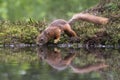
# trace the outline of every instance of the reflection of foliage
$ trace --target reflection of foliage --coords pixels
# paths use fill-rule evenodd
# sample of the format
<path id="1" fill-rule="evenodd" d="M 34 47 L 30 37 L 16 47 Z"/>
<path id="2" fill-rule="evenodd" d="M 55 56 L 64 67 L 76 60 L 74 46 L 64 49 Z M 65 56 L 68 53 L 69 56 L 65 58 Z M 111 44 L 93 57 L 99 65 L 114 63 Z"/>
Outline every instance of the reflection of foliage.
<path id="1" fill-rule="evenodd" d="M 34 61 L 37 59 L 36 54 L 33 50 L 30 50 L 30 48 L 28 50 L 21 49 L 19 50 L 19 49 L 4 49 L 2 48 L 0 50 L 1 53 L 0 53 L 0 61 L 1 63 L 27 63 Z M 33 51 L 34 53 L 32 53 Z M 29 50 L 29 51 L 28 51 Z"/>
<path id="2" fill-rule="evenodd" d="M 23 65 L 17 64 L 4 64 L 0 65 L 0 79 L 5 80 L 9 79 L 16 80 L 21 80 L 21 76 L 25 74 L 26 74 L 26 70 L 29 69 L 30 65 L 29 67 L 29 64 L 25 63 L 27 64 L 21 64 Z"/>
<path id="3" fill-rule="evenodd" d="M 75 57 L 77 58 L 73 61 L 74 65 L 80 66 L 80 67 L 91 64 L 95 64 L 97 62 L 104 62 L 110 66 L 106 69 L 103 69 L 102 74 L 103 80 L 110 80 L 111 78 L 117 80 L 119 80 L 120 76 L 119 78 L 120 70 L 119 71 L 120 64 L 119 66 L 120 58 L 120 52 L 117 51 L 119 50 L 104 49 L 106 50 L 102 49 L 95 49 L 91 50 L 86 50 L 88 51 L 84 50 L 80 50 L 78 56 L 79 57 Z"/>
<path id="4" fill-rule="evenodd" d="M 71 79 L 78 80 L 82 79 L 87 80 L 108 80 L 112 79 L 119 80 L 119 75 L 120 73 L 119 68 L 120 64 L 119 66 L 120 55 L 118 51 L 117 50 L 105 49 L 100 49 L 86 50 L 82 49 L 78 50 L 79 49 L 75 50 L 74 48 L 74 53 L 75 51 L 77 55 L 75 58 L 72 62 L 76 65 L 81 67 L 86 65 L 89 64 L 93 64 L 97 62 L 103 61 L 109 65 L 110 66 L 106 69 L 103 69 L 97 72 L 93 72 L 85 74 L 76 74 L 72 73 L 70 68 L 67 69 L 63 71 L 59 72 L 54 70 L 45 62 L 40 60 L 39 62 L 37 58 L 38 58 L 38 56 L 36 57 L 37 54 L 35 52 L 33 48 L 24 49 L 24 48 L 22 49 L 0 49 L 0 64 L 1 62 L 0 69 L 0 79 L 5 80 L 8 78 L 14 80 L 42 80 L 40 79 L 47 80 L 69 80 Z M 68 49 L 60 49 L 63 56 L 68 54 Z"/>
<path id="5" fill-rule="evenodd" d="M 120 68 L 119 70 L 120 66 L 120 63 L 119 65 L 120 59 L 120 52 L 116 51 L 118 50 L 114 50 L 110 52 L 111 57 L 110 55 L 109 58 L 106 59 L 106 61 L 110 66 L 107 72 L 109 77 L 110 76 L 111 76 L 112 73 L 114 79 L 117 80 L 119 80 L 120 78 L 119 73 L 120 75 Z M 112 71 L 111 72 L 111 70 L 112 70 Z"/>

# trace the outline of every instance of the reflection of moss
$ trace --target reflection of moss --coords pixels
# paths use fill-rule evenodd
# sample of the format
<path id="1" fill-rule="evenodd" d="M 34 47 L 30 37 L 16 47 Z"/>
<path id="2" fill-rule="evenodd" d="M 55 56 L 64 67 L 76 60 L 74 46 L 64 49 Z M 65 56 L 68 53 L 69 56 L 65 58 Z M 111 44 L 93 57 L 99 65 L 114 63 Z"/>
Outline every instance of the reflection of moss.
<path id="1" fill-rule="evenodd" d="M 0 56 L 0 62 L 3 63 L 31 63 L 33 61 L 37 60 L 37 57 L 35 52 L 31 50 L 30 49 L 29 47 L 29 51 L 25 49 L 11 49 L 5 48 L 7 49 L 0 48 L 0 53 L 1 51 Z"/>
<path id="2" fill-rule="evenodd" d="M 120 76 L 119 78 L 120 71 L 119 67 L 120 67 L 119 63 L 120 59 L 120 55 L 118 50 L 110 49 L 86 49 L 88 50 L 84 49 L 79 49 L 81 50 L 76 50 L 77 56 L 76 56 L 74 60 L 73 58 L 72 64 L 75 66 L 79 67 L 83 67 L 87 66 L 92 65 L 103 62 L 104 63 L 108 65 L 108 67 L 106 68 L 101 69 L 102 71 L 101 77 L 105 79 L 101 79 L 103 80 L 110 79 L 111 77 L 109 76 L 112 76 L 112 79 L 119 80 Z"/>
<path id="3" fill-rule="evenodd" d="M 90 75 L 90 77 L 89 80 L 92 78 L 91 80 L 94 80 L 94 78 L 99 78 L 99 77 L 103 78 L 99 80 L 107 80 L 111 79 L 111 75 L 113 80 L 119 80 L 120 78 L 119 74 L 120 74 L 119 64 L 120 60 L 120 55 L 118 50 L 106 49 L 74 49 L 70 49 L 66 48 L 61 49 L 59 48 L 61 52 L 61 57 L 64 59 L 65 56 L 69 54 L 76 54 L 76 56 L 72 61 L 71 65 L 78 67 L 82 67 L 81 68 L 86 66 L 87 68 L 87 64 L 89 67 L 89 64 L 93 65 L 97 63 L 103 62 L 109 66 L 108 68 L 104 68 L 95 72 L 88 73 L 86 74 L 78 74 L 78 78 L 81 78 L 76 80 L 84 79 L 82 78 L 84 77 L 87 79 L 89 78 L 84 75 Z M 34 75 L 32 73 L 36 73 L 44 71 L 43 72 L 48 75 L 50 72 L 50 76 L 55 76 L 60 76 L 61 78 L 60 74 L 71 76 L 76 78 L 77 74 L 75 74 L 71 73 L 71 69 L 69 66 L 67 69 L 62 71 L 57 74 L 55 74 L 59 71 L 57 71 L 52 72 L 52 75 L 51 75 L 51 69 L 53 70 L 54 69 L 50 67 L 49 64 L 47 64 L 45 60 L 42 60 L 41 62 L 40 56 L 37 54 L 36 53 L 35 48 L 31 48 L 15 49 L 11 48 L 13 49 L 8 48 L 10 49 L 5 48 L 7 49 L 0 48 L 0 62 L 2 65 L 0 65 L 0 68 L 0 70 L 3 70 L 2 68 L 4 68 L 6 70 L 10 70 L 11 72 L 11 68 L 10 65 L 14 65 L 12 66 L 18 65 L 18 67 L 22 67 L 19 70 L 15 68 L 15 67 L 12 69 L 14 73 L 16 69 L 17 71 L 15 72 L 17 72 L 22 69 L 24 69 L 28 71 L 28 73 L 25 73 L 30 75 Z M 2 67 L 4 65 L 2 64 L 6 64 L 7 67 Z M 14 64 L 12 63 L 21 63 L 19 64 Z M 51 47 L 49 47 L 53 49 L 55 48 Z M 67 71 L 69 73 L 64 73 Z M 40 73 L 37 75 L 42 74 Z M 44 75 L 43 73 L 42 77 Z M 28 69 L 31 68 L 33 69 Z M 29 73 L 32 72 L 31 74 Z M 40 78 L 41 80 L 41 75 Z M 0 71 L 1 73 L 2 71 Z M 24 77 L 26 77 L 25 75 Z M 34 78 L 36 78 L 35 76 Z M 70 52 L 72 53 L 69 53 Z M 45 77 L 46 79 L 46 76 Z"/>

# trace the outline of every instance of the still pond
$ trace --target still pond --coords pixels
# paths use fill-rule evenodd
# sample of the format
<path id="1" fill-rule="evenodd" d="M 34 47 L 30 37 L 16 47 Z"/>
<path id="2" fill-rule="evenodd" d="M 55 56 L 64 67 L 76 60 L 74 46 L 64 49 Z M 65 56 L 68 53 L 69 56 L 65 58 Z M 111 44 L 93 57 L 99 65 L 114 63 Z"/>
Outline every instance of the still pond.
<path id="1" fill-rule="evenodd" d="M 18 48 L 14 47 L 12 48 L 8 47 L 4 48 L 0 48 L 0 80 L 120 80 L 120 49 L 106 48 L 76 48 L 78 49 L 71 48 L 67 48 L 53 47 L 49 46 L 49 47 L 44 46 L 42 47 L 32 47 Z"/>

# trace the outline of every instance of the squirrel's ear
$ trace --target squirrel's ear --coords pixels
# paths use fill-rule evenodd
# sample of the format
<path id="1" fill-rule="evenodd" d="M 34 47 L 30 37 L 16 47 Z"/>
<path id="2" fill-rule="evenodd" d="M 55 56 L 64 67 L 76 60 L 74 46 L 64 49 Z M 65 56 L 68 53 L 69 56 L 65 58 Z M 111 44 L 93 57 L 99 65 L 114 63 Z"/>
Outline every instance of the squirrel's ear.
<path id="1" fill-rule="evenodd" d="M 50 32 L 46 32 L 47 36 L 49 33 Z"/>

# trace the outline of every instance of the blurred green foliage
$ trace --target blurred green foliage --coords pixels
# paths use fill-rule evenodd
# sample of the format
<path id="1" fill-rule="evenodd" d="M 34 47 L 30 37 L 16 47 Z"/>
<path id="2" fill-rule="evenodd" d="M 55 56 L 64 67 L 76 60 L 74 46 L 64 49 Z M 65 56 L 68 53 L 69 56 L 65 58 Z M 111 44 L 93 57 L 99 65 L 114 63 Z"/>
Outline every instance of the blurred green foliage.
<path id="1" fill-rule="evenodd" d="M 87 0 L 58 0 L 60 1 L 56 0 L 0 0 L 0 20 L 2 20 L 6 19 L 14 21 L 17 20 L 26 20 L 30 18 L 37 19 L 35 20 L 40 20 L 44 18 L 50 19 L 59 18 L 67 18 L 73 14 L 74 13 L 79 12 L 94 5 L 98 3 L 98 0 L 89 1 Z"/>

